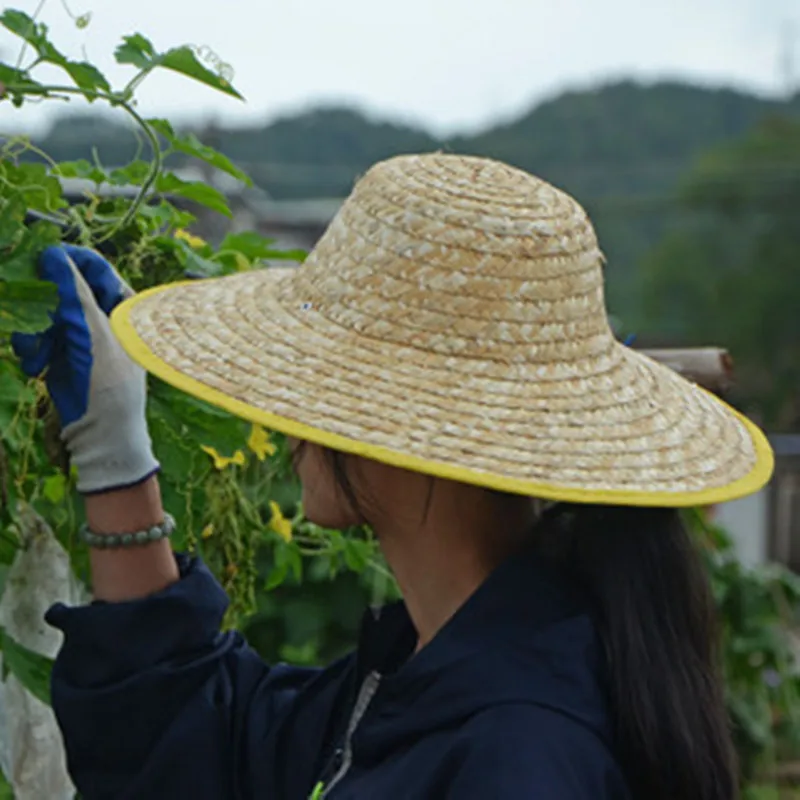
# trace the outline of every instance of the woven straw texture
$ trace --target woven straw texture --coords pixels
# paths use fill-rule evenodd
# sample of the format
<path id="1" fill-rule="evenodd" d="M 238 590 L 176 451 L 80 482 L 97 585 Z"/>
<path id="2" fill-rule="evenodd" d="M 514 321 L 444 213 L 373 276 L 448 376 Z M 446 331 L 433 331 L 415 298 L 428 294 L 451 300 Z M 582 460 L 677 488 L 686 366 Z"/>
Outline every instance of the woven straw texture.
<path id="1" fill-rule="evenodd" d="M 770 477 L 772 454 L 761 432 L 714 397 L 616 341 L 608 324 L 603 293 L 603 258 L 588 216 L 573 198 L 529 174 L 492 160 L 438 154 L 398 157 L 374 166 L 361 180 L 307 261 L 300 268 L 263 270 L 151 291 L 123 304 L 112 322 L 128 352 L 148 369 L 183 389 L 250 419 L 294 435 L 424 472 L 553 499 L 657 505 L 684 505 L 728 499 L 755 491 Z"/>

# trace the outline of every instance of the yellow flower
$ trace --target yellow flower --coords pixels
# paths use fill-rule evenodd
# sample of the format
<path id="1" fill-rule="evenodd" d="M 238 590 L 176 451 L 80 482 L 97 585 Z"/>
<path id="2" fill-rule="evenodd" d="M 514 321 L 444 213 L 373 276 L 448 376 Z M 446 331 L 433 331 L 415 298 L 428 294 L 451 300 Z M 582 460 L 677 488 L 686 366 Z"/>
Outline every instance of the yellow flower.
<path id="1" fill-rule="evenodd" d="M 269 505 L 272 513 L 272 517 L 270 521 L 270 527 L 287 543 L 291 541 L 292 537 L 292 525 L 290 521 L 284 517 L 278 503 L 274 501 L 270 501 Z"/>
<path id="2" fill-rule="evenodd" d="M 264 461 L 267 456 L 272 456 L 276 451 L 276 446 L 270 441 L 268 432 L 261 425 L 253 424 L 247 443 L 248 448 L 255 454 L 260 461 Z"/>
<path id="3" fill-rule="evenodd" d="M 213 459 L 214 468 L 221 471 L 231 465 L 243 466 L 246 462 L 245 456 L 242 450 L 238 450 L 230 457 L 220 455 L 216 449 L 212 447 L 204 445 L 200 448 Z"/>
<path id="4" fill-rule="evenodd" d="M 209 539 L 214 533 L 214 525 L 211 523 L 204 527 L 201 533 L 201 538 L 204 540 Z"/>
<path id="5" fill-rule="evenodd" d="M 199 249 L 203 247 L 207 244 L 203 239 L 190 233 L 183 229 L 177 229 L 174 234 L 174 238 L 185 242 L 190 247 L 194 249 Z"/>

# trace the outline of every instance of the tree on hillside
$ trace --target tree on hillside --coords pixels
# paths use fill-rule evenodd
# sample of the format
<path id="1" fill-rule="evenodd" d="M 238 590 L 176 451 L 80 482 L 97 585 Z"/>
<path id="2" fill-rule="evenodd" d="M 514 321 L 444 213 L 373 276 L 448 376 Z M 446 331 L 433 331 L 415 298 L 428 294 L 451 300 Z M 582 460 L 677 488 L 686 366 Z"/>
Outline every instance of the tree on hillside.
<path id="1" fill-rule="evenodd" d="M 684 343 L 717 343 L 730 349 L 736 361 L 742 402 L 759 412 L 765 424 L 780 429 L 800 429 L 800 123 L 778 117 L 766 123 L 742 141 L 712 151 L 699 161 L 681 188 L 680 199 L 684 214 L 644 264 L 644 303 L 641 329 Z"/>

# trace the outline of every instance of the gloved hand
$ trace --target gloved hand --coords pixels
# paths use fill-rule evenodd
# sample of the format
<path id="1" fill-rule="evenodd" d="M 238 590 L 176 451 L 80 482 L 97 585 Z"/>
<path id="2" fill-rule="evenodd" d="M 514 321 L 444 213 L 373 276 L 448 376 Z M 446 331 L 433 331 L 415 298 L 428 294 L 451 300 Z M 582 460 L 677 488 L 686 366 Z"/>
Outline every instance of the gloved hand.
<path id="1" fill-rule="evenodd" d="M 45 382 L 63 426 L 62 438 L 78 473 L 78 491 L 89 494 L 135 485 L 156 472 L 160 466 L 154 457 L 145 416 L 146 394 L 146 374 L 126 354 L 111 331 L 108 317 L 114 306 L 134 293 L 106 260 L 92 250 L 71 246 L 47 248 L 40 260 L 40 278 L 56 283 L 59 300 L 51 328 L 40 334 L 12 334 L 12 346 L 25 373 L 33 377 L 45 372 Z"/>

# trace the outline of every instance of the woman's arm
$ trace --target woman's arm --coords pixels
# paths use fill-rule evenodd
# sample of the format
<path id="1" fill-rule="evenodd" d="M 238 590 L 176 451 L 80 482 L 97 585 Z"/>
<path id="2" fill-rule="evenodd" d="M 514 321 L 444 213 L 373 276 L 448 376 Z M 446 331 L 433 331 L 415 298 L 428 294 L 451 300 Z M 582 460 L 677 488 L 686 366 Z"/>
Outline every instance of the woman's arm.
<path id="1" fill-rule="evenodd" d="M 159 591 L 179 579 L 178 567 L 168 541 L 164 539 L 141 547 L 109 550 L 93 549 L 91 555 L 94 597 L 101 601 L 116 602 L 141 598 Z M 99 534 L 109 534 L 135 532 L 162 523 L 164 516 L 158 480 L 154 476 L 137 486 L 88 497 L 85 504 L 88 524 L 92 531 Z"/>
<path id="2" fill-rule="evenodd" d="M 78 489 L 85 497 L 88 526 L 93 534 L 130 534 L 165 521 L 156 474 L 159 467 L 152 450 L 146 419 L 146 374 L 126 354 L 111 330 L 108 317 L 116 305 L 133 293 L 108 262 L 95 252 L 82 248 L 66 247 L 47 249 L 40 260 L 41 277 L 57 285 L 59 300 L 51 328 L 42 334 L 15 334 L 11 339 L 25 372 L 34 376 L 42 374 L 62 424 L 62 437 L 78 476 Z M 92 549 L 91 558 L 95 598 L 112 602 L 134 599 L 162 589 L 178 579 L 178 570 L 167 543 L 163 541 L 128 548 Z"/>
<path id="3" fill-rule="evenodd" d="M 228 601 L 220 585 L 200 561 L 177 555 L 180 578 L 162 589 L 139 599 L 71 607 L 58 604 L 48 611 L 47 620 L 65 636 L 52 673 L 52 703 L 63 737 L 70 775 L 83 800 L 172 800 L 186 797 L 207 800 L 238 800 L 305 796 L 290 787 L 315 779 L 326 730 L 343 679 L 335 675 L 314 681 L 320 671 L 280 665 L 268 666 L 235 631 L 220 632 Z M 156 574 L 151 563 L 140 574 Z"/>

